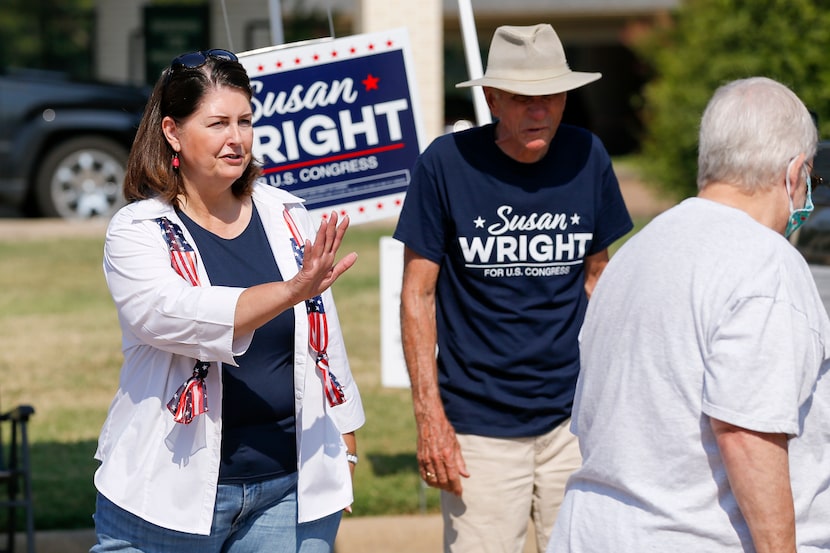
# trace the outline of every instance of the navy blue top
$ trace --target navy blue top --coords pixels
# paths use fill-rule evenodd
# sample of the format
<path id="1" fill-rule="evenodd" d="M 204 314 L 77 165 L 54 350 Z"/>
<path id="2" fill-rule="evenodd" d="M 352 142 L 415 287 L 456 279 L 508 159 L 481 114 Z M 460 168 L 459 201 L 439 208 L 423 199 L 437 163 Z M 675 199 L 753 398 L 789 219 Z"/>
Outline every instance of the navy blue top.
<path id="1" fill-rule="evenodd" d="M 222 437 L 219 482 L 252 482 L 297 471 L 293 372 L 294 320 L 293 309 L 288 309 L 255 331 L 252 342 L 246 353 L 235 358 L 239 367 L 223 366 Z M 205 230 L 180 211 L 180 217 L 193 237 L 212 286 L 249 287 L 263 283 L 283 280 L 258 213 L 254 206 L 251 221 L 242 234 L 232 239 L 225 239 Z"/>
<path id="2" fill-rule="evenodd" d="M 570 416 L 579 366 L 578 335 L 587 304 L 584 288 L 584 257 L 602 251 L 633 227 L 607 152 L 597 137 L 583 129 L 561 124 L 545 158 L 532 164 L 516 162 L 496 146 L 494 124 L 437 138 L 417 161 L 394 236 L 418 254 L 440 265 L 436 294 L 439 387 L 447 416 L 457 432 L 496 437 L 536 436 L 545 433 Z"/>

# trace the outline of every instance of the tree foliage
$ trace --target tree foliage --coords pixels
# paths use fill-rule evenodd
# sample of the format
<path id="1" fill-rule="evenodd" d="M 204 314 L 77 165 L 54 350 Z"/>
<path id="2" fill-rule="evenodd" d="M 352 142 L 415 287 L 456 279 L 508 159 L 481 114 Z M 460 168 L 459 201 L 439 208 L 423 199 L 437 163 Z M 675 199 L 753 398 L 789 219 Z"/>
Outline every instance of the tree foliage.
<path id="1" fill-rule="evenodd" d="M 830 65 L 827 53 L 830 48 L 830 0 L 685 0 L 672 17 L 646 35 L 634 45 L 635 49 L 653 68 L 654 77 L 643 91 L 643 109 L 645 132 L 642 148 L 645 167 L 650 177 L 677 199 L 696 194 L 697 138 L 700 118 L 707 102 L 717 87 L 734 79 L 760 75 L 778 80 L 793 89 L 818 118 L 822 130 L 830 133 Z"/>
<path id="2" fill-rule="evenodd" d="M 92 73 L 91 45 L 93 41 L 94 12 L 91 0 L 3 0 L 0 4 L 0 66 L 61 71 L 80 77 L 90 77 Z"/>

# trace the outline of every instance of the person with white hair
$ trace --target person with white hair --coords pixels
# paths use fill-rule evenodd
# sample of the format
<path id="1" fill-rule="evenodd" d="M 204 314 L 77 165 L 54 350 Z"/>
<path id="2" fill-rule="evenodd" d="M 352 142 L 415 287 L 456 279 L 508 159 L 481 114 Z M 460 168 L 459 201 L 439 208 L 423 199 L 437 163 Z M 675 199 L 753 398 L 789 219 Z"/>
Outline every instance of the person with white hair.
<path id="1" fill-rule="evenodd" d="M 805 106 L 790 88 L 768 78 L 756 77 L 729 82 L 715 92 L 703 114 L 699 133 L 698 194 L 660 215 L 620 248 L 606 268 L 590 302 L 581 333 L 581 369 L 576 392 L 571 429 L 578 436 L 584 464 L 570 478 L 548 553 L 628 551 L 740 551 L 746 553 L 813 553 L 830 548 L 830 441 L 826 423 L 830 418 L 830 323 L 806 261 L 786 238 L 806 220 L 812 210 L 811 187 L 820 181 L 811 175 L 818 130 Z"/>
<path id="2" fill-rule="evenodd" d="M 539 552 L 547 545 L 567 478 L 580 462 L 576 440 L 567 428 L 579 366 L 577 335 L 590 293 L 608 259 L 607 247 L 633 228 L 611 162 L 600 139 L 587 130 L 562 123 L 567 92 L 599 79 L 601 74 L 571 71 L 554 27 L 543 24 L 525 27 L 501 26 L 494 33 L 484 77 L 457 86 L 482 86 L 496 123 L 440 137 L 428 147 L 416 164 L 394 236 L 405 244 L 401 308 L 403 349 L 410 376 L 418 435 L 418 464 L 426 484 L 441 489 L 445 550 L 455 553 L 522 552 L 531 515 Z"/>

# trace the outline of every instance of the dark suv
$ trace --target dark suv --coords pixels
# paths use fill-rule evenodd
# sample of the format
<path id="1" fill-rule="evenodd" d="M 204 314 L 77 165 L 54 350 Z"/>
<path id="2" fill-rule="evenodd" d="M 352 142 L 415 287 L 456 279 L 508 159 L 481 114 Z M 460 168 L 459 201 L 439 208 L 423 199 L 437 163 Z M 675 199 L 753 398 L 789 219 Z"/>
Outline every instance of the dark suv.
<path id="1" fill-rule="evenodd" d="M 58 74 L 24 70 L 0 71 L 0 201 L 23 208 L 27 214 L 66 218 L 110 217 L 123 203 L 122 186 L 127 156 L 148 97 L 149 89 L 135 86 L 73 81 Z"/>

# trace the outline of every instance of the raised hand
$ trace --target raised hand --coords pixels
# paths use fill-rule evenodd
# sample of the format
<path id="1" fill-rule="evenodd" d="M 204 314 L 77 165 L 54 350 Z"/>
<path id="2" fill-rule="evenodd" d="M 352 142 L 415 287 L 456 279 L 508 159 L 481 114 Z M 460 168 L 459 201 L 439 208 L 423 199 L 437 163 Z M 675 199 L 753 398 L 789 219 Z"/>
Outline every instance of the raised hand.
<path id="1" fill-rule="evenodd" d="M 343 257 L 340 261 L 335 263 L 337 253 L 349 224 L 349 216 L 344 216 L 338 225 L 338 214 L 332 210 L 330 217 L 322 222 L 317 232 L 314 243 L 306 239 L 303 260 L 303 265 L 298 274 L 287 282 L 291 287 L 293 293 L 302 301 L 318 295 L 328 288 L 346 271 L 353 266 L 357 258 L 357 254 L 352 252 Z"/>

